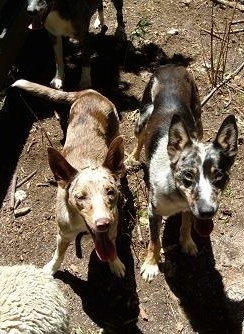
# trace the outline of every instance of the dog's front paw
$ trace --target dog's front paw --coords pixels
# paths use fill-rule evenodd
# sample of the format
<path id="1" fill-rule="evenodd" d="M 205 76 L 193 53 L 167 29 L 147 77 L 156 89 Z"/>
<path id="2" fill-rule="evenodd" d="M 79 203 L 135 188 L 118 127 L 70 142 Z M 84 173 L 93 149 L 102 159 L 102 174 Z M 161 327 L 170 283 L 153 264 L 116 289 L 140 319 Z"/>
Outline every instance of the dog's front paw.
<path id="1" fill-rule="evenodd" d="M 112 273 L 121 278 L 123 278 L 125 275 L 125 267 L 124 265 L 118 257 L 114 260 L 115 261 L 109 262 L 109 266 Z"/>
<path id="2" fill-rule="evenodd" d="M 57 77 L 53 78 L 50 84 L 52 88 L 59 89 L 57 90 L 62 89 L 63 85 L 63 80 L 59 78 L 55 78 Z"/>
<path id="3" fill-rule="evenodd" d="M 152 264 L 145 262 L 144 263 L 141 268 L 140 273 L 145 281 L 147 282 L 151 282 L 159 273 L 159 268 L 157 264 Z"/>
<path id="4" fill-rule="evenodd" d="M 195 243 L 192 239 L 189 239 L 183 242 L 181 242 L 181 247 L 183 252 L 187 254 L 192 256 L 196 256 L 198 252 L 198 251 L 197 247 Z"/>

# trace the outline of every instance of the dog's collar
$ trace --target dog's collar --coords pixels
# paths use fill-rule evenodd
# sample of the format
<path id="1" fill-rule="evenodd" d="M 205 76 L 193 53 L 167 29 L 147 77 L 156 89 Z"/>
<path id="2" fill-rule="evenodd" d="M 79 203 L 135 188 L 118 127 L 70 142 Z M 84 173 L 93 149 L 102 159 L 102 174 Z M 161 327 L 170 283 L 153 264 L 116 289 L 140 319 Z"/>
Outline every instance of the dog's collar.
<path id="1" fill-rule="evenodd" d="M 54 1 L 52 1 L 48 3 L 47 8 L 40 13 L 34 17 L 31 23 L 28 28 L 32 30 L 39 30 L 43 28 L 44 26 L 44 24 L 48 15 L 51 11 L 55 10 L 55 5 Z"/>

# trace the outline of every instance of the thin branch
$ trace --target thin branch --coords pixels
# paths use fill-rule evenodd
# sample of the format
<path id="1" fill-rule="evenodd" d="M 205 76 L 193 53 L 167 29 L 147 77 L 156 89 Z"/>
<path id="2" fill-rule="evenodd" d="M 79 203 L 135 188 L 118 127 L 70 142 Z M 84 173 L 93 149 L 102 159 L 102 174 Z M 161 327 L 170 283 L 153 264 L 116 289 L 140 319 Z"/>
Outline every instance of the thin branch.
<path id="1" fill-rule="evenodd" d="M 237 21 L 233 21 L 232 24 L 233 25 L 237 24 L 244 23 L 244 20 L 235 20 Z"/>
<path id="2" fill-rule="evenodd" d="M 206 103 L 213 95 L 215 92 L 228 82 L 240 72 L 244 67 L 244 61 L 235 71 L 227 76 L 224 80 L 211 90 L 209 94 L 205 97 L 201 103 L 201 107 L 203 107 Z"/>
<path id="3" fill-rule="evenodd" d="M 24 179 L 17 183 L 16 187 L 18 188 L 19 187 L 30 179 L 36 174 L 37 170 L 34 170 L 34 171 L 24 178 Z"/>
<path id="4" fill-rule="evenodd" d="M 22 99 L 24 103 L 28 110 L 29 110 L 36 120 L 37 121 L 42 133 L 43 133 L 47 140 L 50 146 L 53 147 L 53 145 L 47 133 L 44 128 L 43 128 L 39 119 L 32 109 L 20 93 L 20 96 Z"/>
<path id="5" fill-rule="evenodd" d="M 222 4 L 226 6 L 228 6 L 232 8 L 236 8 L 241 11 L 244 11 L 244 5 L 240 4 L 235 1 L 219 0 L 214 0 L 218 3 Z"/>
<path id="6" fill-rule="evenodd" d="M 9 204 L 11 212 L 13 209 L 14 211 L 15 203 L 15 194 L 17 179 L 17 168 L 16 168 L 13 175 L 11 185 L 9 197 L 10 197 Z"/>

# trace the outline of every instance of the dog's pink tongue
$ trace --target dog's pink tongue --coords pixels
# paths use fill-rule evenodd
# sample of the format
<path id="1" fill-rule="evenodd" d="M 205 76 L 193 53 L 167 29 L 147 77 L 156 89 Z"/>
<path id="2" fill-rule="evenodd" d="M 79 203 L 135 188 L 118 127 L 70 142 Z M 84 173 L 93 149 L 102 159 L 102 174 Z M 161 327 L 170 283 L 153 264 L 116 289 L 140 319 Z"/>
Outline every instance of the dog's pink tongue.
<path id="1" fill-rule="evenodd" d="M 113 244 L 108 237 L 108 234 L 106 233 L 95 233 L 95 237 L 94 239 L 96 252 L 101 261 L 112 261 L 117 257 L 115 248 Z"/>
<path id="2" fill-rule="evenodd" d="M 32 21 L 28 28 L 32 30 L 38 30 L 43 28 L 43 24 L 42 17 L 38 15 L 32 20 Z"/>

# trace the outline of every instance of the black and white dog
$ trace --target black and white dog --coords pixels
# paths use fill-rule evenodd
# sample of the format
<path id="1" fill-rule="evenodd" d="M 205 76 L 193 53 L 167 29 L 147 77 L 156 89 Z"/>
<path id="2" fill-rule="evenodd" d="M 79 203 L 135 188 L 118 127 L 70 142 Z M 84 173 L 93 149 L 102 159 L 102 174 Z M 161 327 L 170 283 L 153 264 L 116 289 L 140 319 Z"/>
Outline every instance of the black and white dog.
<path id="1" fill-rule="evenodd" d="M 82 53 L 82 74 L 80 82 L 80 88 L 87 88 L 91 87 L 90 65 L 90 54 L 89 31 L 90 21 L 94 13 L 98 10 L 98 16 L 95 22 L 96 27 L 101 26 L 101 31 L 106 31 L 106 27 L 104 21 L 103 8 L 103 4 L 102 0 L 28 0 L 27 11 L 28 13 L 33 19 L 32 25 L 33 29 L 42 25 L 45 27 L 50 34 L 54 49 L 56 64 L 56 73 L 51 82 L 52 88 L 60 89 L 63 87 L 64 73 L 64 67 L 62 43 L 62 36 L 70 37 L 79 41 Z M 117 32 L 125 35 L 124 28 L 125 27 L 123 19 L 123 0 L 112 0 L 117 12 Z"/>
<path id="2" fill-rule="evenodd" d="M 132 154 L 134 160 L 139 160 L 142 147 L 144 146 L 149 175 L 150 200 L 148 209 L 149 215 L 150 238 L 147 256 L 141 270 L 141 274 L 146 281 L 151 281 L 159 272 L 158 264 L 160 259 L 160 229 L 162 222 L 162 217 L 181 213 L 182 219 L 179 241 L 183 252 L 194 256 L 197 252 L 197 247 L 191 236 L 191 229 L 192 223 L 198 233 L 206 236 L 211 233 L 213 226 L 212 219 L 218 208 L 221 194 L 229 179 L 229 171 L 235 159 L 237 152 L 237 139 L 238 135 L 236 121 L 233 115 L 226 117 L 219 129 L 215 138 L 212 142 L 202 143 L 203 133 L 201 119 L 201 109 L 198 90 L 191 75 L 184 66 L 169 64 L 161 67 L 153 74 L 145 90 L 142 102 L 142 108 L 135 127 L 135 135 L 137 139 L 137 144 Z"/>

